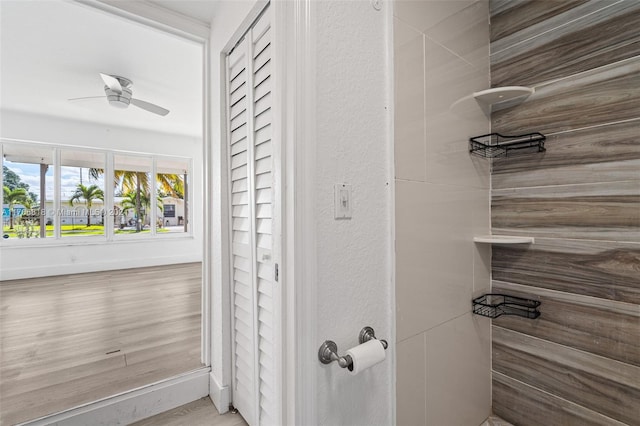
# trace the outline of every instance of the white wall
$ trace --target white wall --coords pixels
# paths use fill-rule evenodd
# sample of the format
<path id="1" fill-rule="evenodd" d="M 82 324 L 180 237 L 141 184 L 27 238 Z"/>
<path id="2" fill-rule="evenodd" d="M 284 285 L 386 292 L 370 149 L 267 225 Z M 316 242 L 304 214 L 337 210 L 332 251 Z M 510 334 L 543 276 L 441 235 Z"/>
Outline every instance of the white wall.
<path id="1" fill-rule="evenodd" d="M 407 426 L 480 425 L 491 412 L 490 351 L 490 320 L 471 314 L 471 298 L 489 290 L 490 246 L 473 243 L 473 236 L 488 234 L 490 225 L 489 164 L 485 159 L 469 156 L 468 137 L 489 133 L 490 125 L 489 117 L 470 95 L 474 92 L 489 88 L 489 38 L 488 1 L 430 1 L 420 2 L 396 0 L 395 5 L 394 30 L 395 76 L 395 136 L 396 236 L 397 424 Z M 464 101 L 451 108 L 456 101 L 466 97 Z"/>
<path id="2" fill-rule="evenodd" d="M 393 341 L 392 312 L 391 224 L 390 103 L 389 84 L 391 77 L 388 50 L 390 10 L 385 4 L 382 11 L 376 11 L 368 0 L 355 1 L 313 1 L 311 11 L 314 15 L 306 24 L 312 23 L 313 54 L 318 78 L 312 88 L 317 101 L 310 112 L 319 131 L 314 136 L 316 149 L 312 175 L 317 176 L 313 191 L 304 194 L 316 207 L 313 232 L 317 242 L 313 263 L 317 264 L 317 294 L 312 298 L 320 315 L 312 319 L 319 342 L 309 353 L 300 354 L 295 363 L 310 362 L 311 367 L 300 378 L 305 396 L 314 400 L 315 417 L 300 415 L 314 425 L 387 425 L 393 423 L 393 347 L 389 351 L 387 361 L 354 378 L 335 364 L 324 366 L 317 361 L 317 348 L 324 339 L 334 339 L 342 352 L 357 344 L 358 333 L 363 326 L 373 326 L 378 336 Z M 224 404 L 231 381 L 229 356 L 220 345 L 230 345 L 229 331 L 222 326 L 229 314 L 228 305 L 227 271 L 214 266 L 228 264 L 228 259 L 220 248 L 228 236 L 220 224 L 226 222 L 226 208 L 222 205 L 225 175 L 217 166 L 225 161 L 224 140 L 219 120 L 224 120 L 220 110 L 222 58 L 220 52 L 256 3 L 223 1 L 219 5 L 212 27 L 210 47 L 211 61 L 211 115 L 212 213 L 212 319 L 213 331 L 212 358 L 212 397 L 222 411 L 227 408 Z M 334 183 L 350 183 L 353 188 L 353 219 L 340 221 L 333 220 Z M 289 95 L 294 95 L 299 75 L 286 78 Z M 304 388 L 307 374 L 315 374 L 313 390 Z M 309 285 L 303 282 L 294 282 L 291 275 L 288 282 L 295 287 Z M 294 311 L 304 316 L 305 306 L 297 306 Z M 296 40 L 288 40 L 293 53 Z M 296 139 L 294 146 L 305 142 Z"/>
<path id="3" fill-rule="evenodd" d="M 155 132 L 139 129 L 91 123 L 84 121 L 75 121 L 52 116 L 37 115 L 2 109 L 0 133 L 0 137 L 40 142 L 97 148 L 183 156 L 201 156 L 201 138 L 176 134 Z"/>
<path id="4" fill-rule="evenodd" d="M 0 280 L 77 273 L 199 261 L 202 261 L 202 143 L 200 138 L 160 133 L 122 127 L 101 125 L 52 117 L 3 110 L 0 137 L 5 138 L 78 146 L 180 156 L 193 157 L 192 192 L 193 236 L 183 236 L 163 241 L 123 241 L 110 243 L 89 241 L 81 243 L 70 241 L 61 241 L 45 246 L 41 244 L 17 245 L 0 244 Z"/>
<path id="5" fill-rule="evenodd" d="M 392 310 L 393 302 L 392 279 L 391 202 L 390 117 L 392 101 L 389 91 L 391 72 L 390 58 L 388 54 L 390 3 L 382 2 L 382 11 L 375 10 L 369 0 L 354 1 L 319 1 L 314 3 L 316 54 L 316 132 L 315 193 L 317 257 L 317 346 L 327 339 L 336 341 L 340 354 L 358 343 L 358 333 L 363 326 L 373 326 L 378 337 L 392 342 L 385 361 L 354 377 L 335 363 L 326 366 L 315 361 L 317 425 L 393 425 L 393 349 Z M 334 220 L 334 186 L 337 182 L 351 184 L 353 189 L 353 218 L 349 220 Z M 304 354 L 317 359 L 318 354 Z"/>

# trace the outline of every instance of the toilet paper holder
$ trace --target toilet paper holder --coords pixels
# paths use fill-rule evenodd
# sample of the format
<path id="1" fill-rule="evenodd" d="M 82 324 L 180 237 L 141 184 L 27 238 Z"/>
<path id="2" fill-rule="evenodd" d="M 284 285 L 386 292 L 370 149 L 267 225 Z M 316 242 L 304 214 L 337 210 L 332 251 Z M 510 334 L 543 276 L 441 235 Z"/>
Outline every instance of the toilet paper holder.
<path id="1" fill-rule="evenodd" d="M 330 340 L 326 340 L 320 347 L 318 353 L 318 357 L 321 363 L 328 364 L 336 360 L 341 368 L 348 368 L 351 370 L 353 367 L 353 361 L 349 355 L 341 356 L 338 355 L 338 349 L 336 343 Z M 366 326 L 359 332 L 359 343 L 362 344 L 368 341 L 376 338 L 374 329 L 370 326 Z M 387 340 L 380 340 L 383 347 L 386 350 L 388 346 Z"/>

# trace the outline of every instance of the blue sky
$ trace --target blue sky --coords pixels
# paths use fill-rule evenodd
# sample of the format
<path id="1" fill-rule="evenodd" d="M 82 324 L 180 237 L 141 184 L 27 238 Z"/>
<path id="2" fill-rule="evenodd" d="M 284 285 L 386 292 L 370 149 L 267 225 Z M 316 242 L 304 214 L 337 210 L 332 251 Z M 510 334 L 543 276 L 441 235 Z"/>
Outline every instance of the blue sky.
<path id="1" fill-rule="evenodd" d="M 68 200 L 75 191 L 82 174 L 82 183 L 85 185 L 97 184 L 104 191 L 104 180 L 101 176 L 97 181 L 89 178 L 88 172 L 88 168 L 68 167 L 61 167 L 61 200 Z M 37 194 L 40 198 L 40 166 L 36 164 L 16 163 L 5 160 L 3 164 L 20 176 L 21 180 L 31 186 L 29 191 Z M 53 176 L 53 166 L 50 166 L 46 176 L 46 199 L 53 200 L 54 185 Z"/>

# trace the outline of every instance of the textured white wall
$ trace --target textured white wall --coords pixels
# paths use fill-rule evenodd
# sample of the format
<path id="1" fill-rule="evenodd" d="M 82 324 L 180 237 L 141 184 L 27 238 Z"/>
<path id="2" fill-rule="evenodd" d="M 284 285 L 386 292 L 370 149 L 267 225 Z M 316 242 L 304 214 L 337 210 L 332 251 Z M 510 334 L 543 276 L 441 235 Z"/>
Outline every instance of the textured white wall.
<path id="1" fill-rule="evenodd" d="M 317 142 L 316 159 L 317 309 L 319 314 L 317 326 L 318 345 L 325 339 L 335 340 L 341 354 L 356 344 L 359 330 L 369 324 L 375 329 L 377 336 L 393 342 L 392 319 L 391 235 L 390 230 L 391 201 L 390 192 L 390 95 L 388 88 L 391 77 L 387 47 L 389 3 L 383 2 L 381 11 L 374 10 L 370 1 L 320 1 L 315 3 L 317 55 L 316 114 Z M 316 362 L 317 404 L 317 425 L 392 425 L 393 372 L 390 348 L 386 360 L 355 377 L 333 363 L 326 366 Z M 349 183 L 353 189 L 353 218 L 349 220 L 334 220 L 334 183 Z"/>
<path id="2" fill-rule="evenodd" d="M 392 340 L 392 310 L 390 218 L 390 150 L 389 127 L 390 121 L 388 83 L 390 79 L 387 43 L 388 10 L 375 11 L 369 1 L 317 1 L 312 6 L 316 25 L 312 29 L 316 41 L 317 101 L 315 111 L 317 130 L 316 174 L 317 189 L 313 195 L 317 207 L 316 218 L 318 281 L 317 310 L 322 313 L 317 319 L 317 335 L 322 339 L 334 339 L 342 352 L 357 344 L 358 331 L 365 325 L 373 325 L 379 337 Z M 321 425 L 387 425 L 392 423 L 393 377 L 392 361 L 389 357 L 385 362 L 354 378 L 336 365 L 324 366 L 314 361 L 317 386 L 314 390 L 318 417 L 313 423 Z M 217 167 L 225 157 L 221 145 L 224 140 L 219 122 L 222 88 L 219 84 L 222 66 L 220 52 L 255 4 L 255 2 L 220 2 L 216 15 L 221 19 L 212 21 L 211 54 L 211 114 L 214 118 L 211 131 L 212 151 L 212 265 L 228 262 L 221 249 L 222 241 L 228 237 L 217 223 L 227 212 L 219 205 L 226 176 Z M 228 356 L 216 342 L 228 342 L 228 332 L 223 329 L 223 320 L 228 314 L 225 271 L 214 268 L 212 272 L 213 290 L 213 317 L 212 374 L 218 385 L 230 385 L 230 372 L 222 368 L 229 363 Z M 333 183 L 350 183 L 353 187 L 353 220 L 337 221 L 333 218 Z"/>
<path id="3" fill-rule="evenodd" d="M 178 135 L 172 135 L 122 127 L 101 125 L 52 117 L 8 111 L 3 111 L 0 137 L 68 145 L 193 157 L 192 190 L 193 237 L 175 238 L 170 241 L 131 241 L 106 244 L 102 241 L 83 244 L 65 241 L 53 246 L 0 246 L 0 279 L 3 280 L 148 266 L 202 261 L 202 164 L 201 159 L 202 143 L 200 138 Z"/>

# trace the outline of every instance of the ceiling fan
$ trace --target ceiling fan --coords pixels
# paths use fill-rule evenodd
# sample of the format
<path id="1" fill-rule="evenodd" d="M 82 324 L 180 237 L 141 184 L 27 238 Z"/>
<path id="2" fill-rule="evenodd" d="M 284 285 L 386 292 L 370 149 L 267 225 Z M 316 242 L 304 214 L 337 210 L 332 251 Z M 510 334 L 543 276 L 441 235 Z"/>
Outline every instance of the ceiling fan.
<path id="1" fill-rule="evenodd" d="M 69 99 L 69 101 L 98 98 L 106 98 L 111 106 L 124 109 L 131 104 L 145 110 L 158 115 L 165 116 L 169 113 L 169 110 L 149 102 L 138 99 L 132 97 L 132 88 L 133 82 L 125 77 L 100 73 L 100 75 L 105 84 L 104 89 L 106 96 L 97 96 L 74 98 Z"/>

